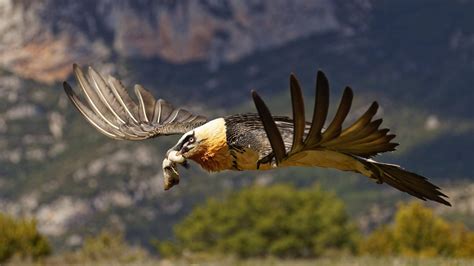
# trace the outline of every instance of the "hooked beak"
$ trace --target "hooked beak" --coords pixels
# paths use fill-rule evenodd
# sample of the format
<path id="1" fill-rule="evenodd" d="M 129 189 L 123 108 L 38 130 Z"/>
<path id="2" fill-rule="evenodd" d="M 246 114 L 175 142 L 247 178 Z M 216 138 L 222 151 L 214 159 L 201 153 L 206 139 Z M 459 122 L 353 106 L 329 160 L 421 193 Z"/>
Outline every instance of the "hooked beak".
<path id="1" fill-rule="evenodd" d="M 180 151 L 173 150 L 169 150 L 167 153 L 167 158 L 171 161 L 175 163 L 177 163 L 182 164 L 186 162 L 186 158 L 182 155 Z"/>

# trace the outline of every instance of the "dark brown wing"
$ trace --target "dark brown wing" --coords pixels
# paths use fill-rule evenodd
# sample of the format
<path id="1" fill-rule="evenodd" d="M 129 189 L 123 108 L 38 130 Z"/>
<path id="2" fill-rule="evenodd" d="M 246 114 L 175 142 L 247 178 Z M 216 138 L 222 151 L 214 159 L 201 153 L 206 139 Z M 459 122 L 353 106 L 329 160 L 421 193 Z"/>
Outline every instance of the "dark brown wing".
<path id="1" fill-rule="evenodd" d="M 141 140 L 162 135 L 182 134 L 205 123 L 207 120 L 204 116 L 195 115 L 188 111 L 180 108 L 175 108 L 169 103 L 162 99 L 156 100 L 150 92 L 145 89 L 140 85 L 135 85 L 134 90 L 138 100 L 138 103 L 132 99 L 120 81 L 111 76 L 106 80 L 90 66 L 86 75 L 75 63 L 73 69 L 80 88 L 86 101 L 82 101 L 67 82 L 63 84 L 65 91 L 69 98 L 85 119 L 102 133 L 107 136 L 115 139 L 128 140 Z"/>
<path id="2" fill-rule="evenodd" d="M 280 120 L 272 116 L 264 102 L 256 92 L 251 93 L 264 128 L 273 151 L 269 156 L 274 156 L 277 165 L 299 165 L 314 166 L 329 165 L 333 168 L 358 172 L 374 179 L 380 183 L 384 182 L 400 190 L 408 193 L 423 200 L 428 199 L 447 205 L 451 205 L 444 198 L 447 196 L 440 192 L 438 187 L 428 182 L 426 178 L 402 169 L 398 166 L 379 163 L 368 159 L 376 154 L 394 150 L 398 144 L 390 142 L 396 135 L 388 134 L 389 129 L 379 129 L 382 119 L 372 120 L 378 108 L 378 104 L 374 102 L 363 115 L 347 128 L 342 129 L 342 125 L 350 110 L 353 96 L 352 90 L 347 86 L 344 92 L 338 110 L 326 130 L 323 130 L 328 111 L 329 101 L 329 84 L 324 74 L 320 70 L 317 75 L 315 106 L 311 124 L 305 123 L 304 110 L 304 103 L 300 86 L 295 76 L 291 74 L 290 85 L 293 113 L 292 143 L 290 147 L 284 143 L 289 143 L 288 128 L 282 128 Z M 328 156 L 328 158 L 321 158 L 316 156 Z M 283 132 L 285 137 L 281 137 Z"/>
<path id="3" fill-rule="evenodd" d="M 292 99 L 293 113 L 293 144 L 288 153 L 289 155 L 297 153 L 304 150 L 311 150 L 323 148 L 366 158 L 369 158 L 381 152 L 393 151 L 398 144 L 390 142 L 396 135 L 388 134 L 389 129 L 379 129 L 382 119 L 371 121 L 376 113 L 378 105 L 375 101 L 364 114 L 359 119 L 346 129 L 342 130 L 342 125 L 349 112 L 352 103 L 353 93 L 349 86 L 345 89 L 338 109 L 333 120 L 325 131 L 323 128 L 327 116 L 329 104 L 329 84 L 323 72 L 319 71 L 317 75 L 315 106 L 310 129 L 308 134 L 304 134 L 307 127 L 304 115 L 304 103 L 300 86 L 295 76 L 291 74 L 290 81 L 290 86 Z M 273 150 L 284 150 L 283 141 L 278 141 L 278 137 L 279 133 L 276 126 L 271 114 L 257 93 L 253 91 L 252 95 L 266 131 L 271 136 L 270 140 Z"/>

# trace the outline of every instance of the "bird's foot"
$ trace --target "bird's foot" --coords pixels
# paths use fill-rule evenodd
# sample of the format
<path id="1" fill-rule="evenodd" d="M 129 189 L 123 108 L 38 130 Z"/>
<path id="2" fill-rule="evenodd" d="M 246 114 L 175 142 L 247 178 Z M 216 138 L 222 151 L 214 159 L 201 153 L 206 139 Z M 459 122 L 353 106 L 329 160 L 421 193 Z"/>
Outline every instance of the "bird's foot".
<path id="1" fill-rule="evenodd" d="M 257 161 L 257 169 L 259 169 L 261 164 L 265 164 L 272 163 L 274 161 L 275 157 L 274 152 L 272 152 L 267 155 L 263 157 Z"/>

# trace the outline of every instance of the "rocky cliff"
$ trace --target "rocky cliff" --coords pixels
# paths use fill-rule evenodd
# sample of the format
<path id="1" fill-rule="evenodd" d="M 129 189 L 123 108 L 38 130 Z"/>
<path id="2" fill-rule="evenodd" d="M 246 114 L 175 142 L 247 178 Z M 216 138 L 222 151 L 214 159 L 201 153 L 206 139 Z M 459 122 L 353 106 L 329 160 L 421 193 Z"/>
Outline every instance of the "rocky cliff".
<path id="1" fill-rule="evenodd" d="M 0 5 L 0 65 L 21 76 L 48 83 L 65 79 L 70 73 L 71 62 L 105 61 L 115 57 L 139 57 L 143 58 L 158 57 L 173 63 L 184 63 L 194 61 L 207 61 L 210 68 L 215 70 L 223 62 L 233 62 L 253 52 L 278 46 L 316 33 L 335 32 L 342 34 L 352 34 L 363 29 L 364 18 L 370 10 L 370 3 L 366 1 L 357 1 L 351 5 L 328 0 L 307 1 L 269 0 L 198 0 L 194 1 L 180 0 L 143 1 L 125 0 L 89 0 L 83 1 L 65 0 L 45 0 L 31 1 L 1 0 Z"/>

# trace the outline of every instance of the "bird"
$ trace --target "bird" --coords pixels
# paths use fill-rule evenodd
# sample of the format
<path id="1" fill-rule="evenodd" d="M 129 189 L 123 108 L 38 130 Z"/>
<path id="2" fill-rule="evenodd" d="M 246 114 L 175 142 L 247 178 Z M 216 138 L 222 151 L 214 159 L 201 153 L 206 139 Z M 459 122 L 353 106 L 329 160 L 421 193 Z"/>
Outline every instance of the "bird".
<path id="1" fill-rule="evenodd" d="M 379 106 L 375 100 L 365 112 L 349 126 L 342 127 L 350 111 L 354 95 L 351 87 L 345 87 L 338 107 L 332 120 L 327 120 L 329 105 L 329 81 L 322 71 L 317 72 L 316 77 L 314 111 L 310 122 L 305 119 L 305 110 L 302 90 L 299 82 L 294 74 L 290 74 L 290 88 L 292 116 L 273 116 L 260 95 L 254 90 L 250 91 L 257 112 L 231 115 L 210 119 L 181 108 L 177 108 L 164 99 L 157 99 L 141 85 L 134 85 L 134 91 L 138 99 L 134 100 L 120 80 L 110 75 L 106 78 L 93 68 L 89 66 L 85 72 L 79 65 L 73 64 L 73 71 L 85 102 L 66 81 L 62 84 L 69 99 L 86 120 L 101 133 L 111 138 L 121 140 L 142 140 L 161 136 L 181 134 L 182 135 L 174 146 L 168 150 L 162 164 L 165 191 L 179 183 L 178 166 L 188 167 L 188 160 L 192 160 L 209 172 L 219 172 L 227 170 L 243 171 L 248 170 L 262 171 L 276 168 L 293 167 L 313 167 L 330 168 L 357 173 L 367 177 L 379 184 L 385 183 L 422 200 L 429 200 L 450 206 L 449 197 L 425 177 L 406 170 L 397 165 L 374 161 L 373 157 L 381 153 L 394 151 L 398 144 L 391 141 L 396 137 L 386 128 L 381 128 L 382 119 L 374 119 Z"/>

